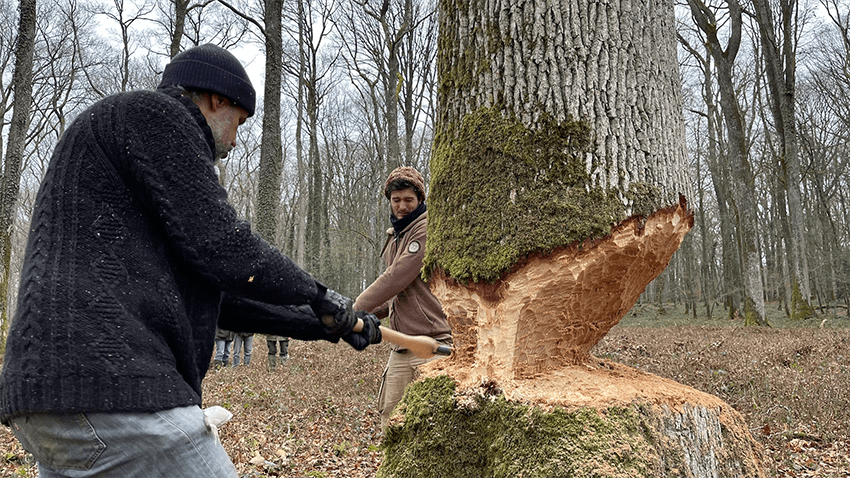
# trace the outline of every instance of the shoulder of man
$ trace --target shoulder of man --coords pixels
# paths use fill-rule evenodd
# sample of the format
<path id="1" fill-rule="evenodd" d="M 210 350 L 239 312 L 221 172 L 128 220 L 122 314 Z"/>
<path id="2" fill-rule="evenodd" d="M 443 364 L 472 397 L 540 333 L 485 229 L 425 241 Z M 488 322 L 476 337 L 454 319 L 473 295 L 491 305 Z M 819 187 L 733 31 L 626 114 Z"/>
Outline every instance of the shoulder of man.
<path id="1" fill-rule="evenodd" d="M 199 109 L 195 114 L 190 108 L 194 103 L 188 98 L 183 98 L 162 90 L 137 90 L 133 91 L 117 93 L 106 97 L 93 104 L 91 110 L 96 113 L 91 119 L 98 120 L 103 119 L 110 121 L 113 117 L 110 109 L 114 108 L 114 114 L 123 114 L 127 121 L 137 124 L 147 122 L 151 118 L 176 118 L 181 117 L 184 121 L 197 116 L 201 114 Z M 81 117 L 85 117 L 84 113 Z"/>
<path id="2" fill-rule="evenodd" d="M 409 227 L 405 236 L 406 241 L 404 246 L 407 253 L 414 254 L 424 253 L 424 248 L 427 237 L 427 212 L 415 220 Z"/>
<path id="3" fill-rule="evenodd" d="M 427 211 L 426 211 L 412 222 L 407 228 L 407 232 L 414 234 L 424 233 L 427 229 Z"/>

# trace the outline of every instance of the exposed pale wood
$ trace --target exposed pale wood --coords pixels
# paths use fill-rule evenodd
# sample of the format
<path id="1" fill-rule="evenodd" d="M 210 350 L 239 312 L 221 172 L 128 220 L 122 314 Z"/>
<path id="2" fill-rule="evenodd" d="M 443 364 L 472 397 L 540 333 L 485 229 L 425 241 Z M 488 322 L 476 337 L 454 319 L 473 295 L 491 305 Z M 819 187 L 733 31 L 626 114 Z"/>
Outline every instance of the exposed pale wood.
<path id="1" fill-rule="evenodd" d="M 452 361 L 471 368 L 473 374 L 499 381 L 537 376 L 555 368 L 587 361 L 590 349 L 629 311 L 649 282 L 664 269 L 693 223 L 693 216 L 682 199 L 679 205 L 656 212 L 643 223 L 639 217 L 628 219 L 613 229 L 610 235 L 594 243 L 575 244 L 548 255 L 530 258 L 495 284 L 462 284 L 438 275 L 430 280 L 432 290 L 443 305 L 454 334 L 455 351 Z"/>

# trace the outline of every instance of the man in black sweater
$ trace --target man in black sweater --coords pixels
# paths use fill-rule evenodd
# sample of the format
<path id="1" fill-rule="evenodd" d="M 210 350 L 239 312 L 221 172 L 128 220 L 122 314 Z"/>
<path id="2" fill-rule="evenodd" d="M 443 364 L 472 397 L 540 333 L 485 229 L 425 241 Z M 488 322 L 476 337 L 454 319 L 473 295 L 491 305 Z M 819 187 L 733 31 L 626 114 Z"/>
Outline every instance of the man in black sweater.
<path id="1" fill-rule="evenodd" d="M 237 128 L 255 112 L 255 92 L 241 63 L 227 51 L 208 43 L 180 53 L 166 67 L 158 90 L 121 93 L 102 99 L 78 116 L 58 143 L 38 193 L 23 266 L 16 314 L 9 333 L 0 386 L 0 418 L 37 459 L 40 477 L 68 476 L 165 477 L 237 477 L 236 470 L 205 420 L 201 408 L 201 382 L 208 369 L 216 329 L 284 335 L 303 340 L 344 340 L 358 350 L 380 341 L 379 321 L 370 314 L 352 311 L 352 301 L 321 284 L 251 230 L 236 214 L 217 178 L 213 163 L 234 148 Z M 361 332 L 352 331 L 359 317 L 365 323 Z"/>

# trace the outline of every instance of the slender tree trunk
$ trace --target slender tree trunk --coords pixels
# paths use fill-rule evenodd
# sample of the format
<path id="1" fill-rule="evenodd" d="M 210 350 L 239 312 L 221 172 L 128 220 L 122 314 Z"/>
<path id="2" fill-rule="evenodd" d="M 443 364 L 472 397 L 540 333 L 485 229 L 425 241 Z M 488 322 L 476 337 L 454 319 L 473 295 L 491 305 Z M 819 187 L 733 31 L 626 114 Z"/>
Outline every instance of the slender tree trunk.
<path id="1" fill-rule="evenodd" d="M 172 0 L 175 8 L 174 27 L 169 48 L 169 53 L 171 58 L 177 55 L 180 51 L 181 40 L 183 36 L 189 0 Z"/>
<path id="2" fill-rule="evenodd" d="M 8 298 L 9 297 L 12 236 L 17 206 L 25 141 L 30 119 L 30 112 L 32 101 L 33 66 L 36 26 L 36 0 L 20 0 L 18 37 L 15 47 L 15 69 L 12 80 L 14 91 L 13 110 L 2 174 L 2 183 L 0 189 L 0 257 L 2 257 L 2 274 L 0 281 L 0 353 L 5 349 L 5 341 L 10 320 Z"/>
<path id="3" fill-rule="evenodd" d="M 776 37 L 774 15 L 769 2 L 765 0 L 752 0 L 758 23 L 770 96 L 770 105 L 781 146 L 780 163 L 780 170 L 785 180 L 785 190 L 788 198 L 789 254 L 793 276 L 793 289 L 799 293 L 799 301 L 792 301 L 792 318 L 809 318 L 812 313 L 809 303 L 812 297 L 810 288 L 805 231 L 807 227 L 802 205 L 802 197 L 800 189 L 801 175 L 799 152 L 799 141 L 796 122 L 796 68 L 795 35 L 792 24 L 796 9 L 796 0 L 780 0 L 779 4 L 782 33 L 781 43 Z"/>
<path id="4" fill-rule="evenodd" d="M 402 99 L 404 106 L 403 110 L 405 131 L 404 140 L 404 156 L 405 164 L 412 165 L 413 155 L 413 130 L 414 126 L 413 101 L 413 73 L 414 58 L 416 53 L 413 48 L 414 42 L 413 32 L 412 31 L 405 35 L 404 41 L 408 44 L 405 50 L 403 83 L 400 90 L 404 93 Z M 411 25 L 413 21 L 413 7 L 412 0 L 404 0 L 404 21 L 406 25 Z"/>
<path id="5" fill-rule="evenodd" d="M 320 130 L 319 117 L 322 98 L 321 83 L 324 76 L 320 71 L 319 58 L 319 48 L 322 37 L 313 37 L 301 48 L 306 48 L 306 70 L 302 79 L 305 95 L 305 104 L 306 126 L 308 133 L 308 158 L 307 163 L 309 168 L 306 240 L 306 267 L 315 275 L 326 280 L 330 279 L 326 267 L 328 225 L 326 220 L 328 208 L 326 190 L 330 178 L 325 176 L 324 160 L 320 154 L 319 141 Z M 312 12 L 306 3 L 306 12 L 301 20 L 305 25 L 304 32 L 313 32 L 313 23 Z"/>
<path id="6" fill-rule="evenodd" d="M 822 233 L 817 236 L 823 238 L 823 246 L 824 266 L 827 270 L 826 274 L 827 278 L 829 294 L 828 300 L 833 303 L 839 296 L 838 290 L 837 269 L 840 268 L 841 261 L 837 259 L 842 257 L 840 238 L 825 195 L 825 188 L 821 175 L 814 178 L 814 189 L 818 200 L 815 207 L 819 221 Z"/>
<path id="7" fill-rule="evenodd" d="M 699 292 L 707 318 L 712 318 L 713 302 L 715 299 L 711 285 L 711 276 L 710 263 L 712 255 L 711 251 L 713 247 L 713 238 L 707 226 L 706 217 L 706 205 L 704 200 L 705 192 L 702 186 L 701 171 L 701 161 L 697 161 L 697 212 L 697 223 L 701 239 L 700 258 Z"/>
<path id="8" fill-rule="evenodd" d="M 774 194 L 774 221 L 777 225 L 777 249 L 780 254 L 779 256 L 781 263 L 777 264 L 781 279 L 780 287 L 783 295 L 782 300 L 783 306 L 788 317 L 794 312 L 791 310 L 794 284 L 793 273 L 792 267 L 789 266 L 789 258 L 791 255 L 791 233 L 789 223 L 789 216 L 784 212 L 787 210 L 786 201 L 786 186 L 783 184 L 786 180 L 782 172 L 777 172 L 778 179 L 772 190 Z"/>
<path id="9" fill-rule="evenodd" d="M 304 27 L 301 19 L 304 15 L 303 0 L 298 0 L 298 56 L 298 74 L 295 80 L 297 85 L 296 118 L 296 126 L 295 137 L 298 181 L 297 186 L 297 215 L 294 223 L 295 231 L 295 260 L 300 266 L 305 267 L 307 263 L 307 223 L 309 196 L 307 192 L 310 187 L 308 183 L 308 165 L 305 159 L 303 144 L 304 98 L 304 84 L 303 79 L 306 72 L 306 56 L 303 50 L 304 38 Z"/>
<path id="10" fill-rule="evenodd" d="M 267 0 L 265 4 L 265 37 L 266 59 L 264 93 L 264 108 L 262 141 L 260 149 L 260 161 L 256 215 L 257 219 L 257 233 L 273 244 L 277 244 L 278 211 L 281 197 L 281 177 L 283 166 L 280 117 L 281 109 L 282 57 L 283 53 L 282 38 L 282 0 Z"/>
<path id="11" fill-rule="evenodd" d="M 385 115 L 384 119 L 387 130 L 387 172 L 391 171 L 401 165 L 401 159 L 398 129 L 398 92 L 400 69 L 399 71 L 398 45 L 399 39 L 388 27 L 384 21 L 385 31 L 385 39 L 387 51 L 387 69 L 385 77 L 384 92 Z"/>
<path id="12" fill-rule="evenodd" d="M 322 277 L 322 249 L 324 230 L 322 218 L 326 207 L 323 197 L 322 163 L 318 145 L 318 103 L 317 80 L 315 73 L 315 68 L 311 68 L 307 74 L 309 78 L 306 82 L 306 113 L 308 124 L 309 137 L 308 148 L 309 182 L 307 212 L 306 249 L 307 269 L 317 276 Z"/>
<path id="13" fill-rule="evenodd" d="M 708 48 L 705 55 L 691 46 L 685 39 L 679 36 L 680 42 L 700 64 L 703 75 L 703 99 L 706 105 L 707 153 L 706 161 L 718 206 L 723 255 L 723 272 L 724 278 L 721 282 L 724 294 L 731 303 L 729 310 L 730 317 L 736 308 L 740 280 L 741 276 L 738 272 L 738 261 L 733 260 L 735 247 L 731 239 L 731 222 L 726 198 L 729 196 L 726 192 L 728 174 L 724 174 L 725 168 L 722 163 L 718 147 L 721 143 L 717 131 L 718 113 L 715 100 L 712 59 Z M 702 239 L 702 254 L 701 275 L 703 287 L 703 298 L 707 316 L 711 318 L 713 303 L 716 298 L 713 292 L 709 294 L 708 287 L 715 282 L 711 274 L 710 266 L 715 246 L 713 239 L 709 240 L 709 232 L 705 222 L 705 213 L 699 215 L 699 222 Z M 698 209 L 704 211 L 704 201 L 701 181 L 698 177 Z M 700 172 L 699 161 L 697 173 L 699 178 Z"/>
<path id="14" fill-rule="evenodd" d="M 757 232 L 757 217 L 754 177 L 748 157 L 746 138 L 744 132 L 744 120 L 738 101 L 732 75 L 734 62 L 741 42 L 742 14 L 740 6 L 736 0 L 729 0 L 729 19 L 732 33 L 724 50 L 717 35 L 719 25 L 712 11 L 698 0 L 687 0 L 693 16 L 699 27 L 706 35 L 710 50 L 717 66 L 718 84 L 721 97 L 721 110 L 724 117 L 729 146 L 728 150 L 731 166 L 732 192 L 735 204 L 735 215 L 737 224 L 739 253 L 743 267 L 743 280 L 745 297 L 744 312 L 745 323 L 763 325 L 768 325 L 765 316 L 762 271 Z"/>

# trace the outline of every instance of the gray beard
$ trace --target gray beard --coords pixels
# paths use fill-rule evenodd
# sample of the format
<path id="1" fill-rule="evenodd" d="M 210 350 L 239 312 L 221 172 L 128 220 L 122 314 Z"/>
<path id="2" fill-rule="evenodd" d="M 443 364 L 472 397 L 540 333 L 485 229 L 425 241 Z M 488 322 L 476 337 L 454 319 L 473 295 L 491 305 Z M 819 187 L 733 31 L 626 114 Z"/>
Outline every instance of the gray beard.
<path id="1" fill-rule="evenodd" d="M 229 153 L 232 149 L 232 146 L 221 141 L 221 133 L 222 132 L 218 131 L 217 125 L 210 124 L 213 135 L 215 142 L 215 159 L 219 160 L 225 158 Z"/>
<path id="2" fill-rule="evenodd" d="M 218 160 L 224 159 L 229 153 L 230 151 L 230 147 L 228 146 L 218 145 L 220 144 L 216 143 L 216 150 L 215 159 Z"/>

